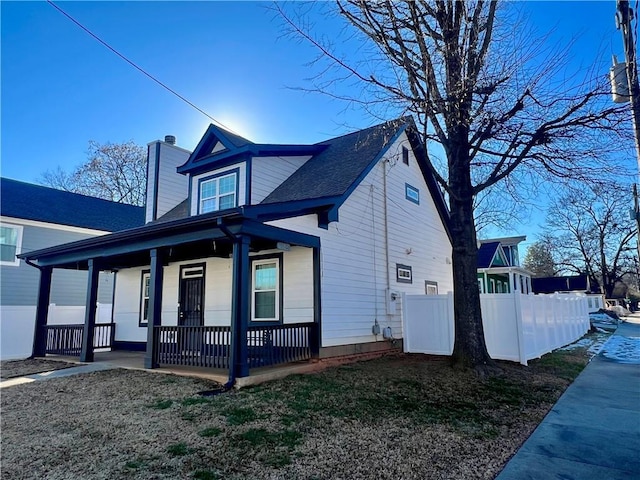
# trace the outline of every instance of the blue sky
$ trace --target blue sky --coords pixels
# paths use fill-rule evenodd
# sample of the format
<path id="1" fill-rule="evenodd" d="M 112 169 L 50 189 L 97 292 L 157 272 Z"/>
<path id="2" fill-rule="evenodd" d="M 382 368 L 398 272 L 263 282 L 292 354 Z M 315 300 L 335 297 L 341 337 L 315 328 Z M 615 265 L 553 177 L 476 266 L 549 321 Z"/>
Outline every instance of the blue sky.
<path id="1" fill-rule="evenodd" d="M 253 141 L 269 143 L 312 143 L 346 132 L 346 128 L 362 128 L 377 122 L 361 111 L 348 109 L 344 104 L 321 95 L 305 93 L 287 87 L 304 86 L 311 73 L 308 63 L 316 54 L 310 45 L 284 37 L 282 23 L 274 17 L 270 2 L 58 2 L 59 6 L 107 43 L 230 128 Z M 192 150 L 211 121 L 143 75 L 88 35 L 46 2 L 2 1 L 1 12 L 1 175 L 34 183 L 43 171 L 58 166 L 69 169 L 85 160 L 88 140 L 116 143 L 131 140 L 142 145 L 170 134 L 176 135 L 178 145 Z M 571 57 L 575 65 L 590 65 L 597 59 L 598 70 L 607 73 L 612 52 L 622 57 L 621 35 L 614 27 L 615 0 L 603 2 L 524 2 L 520 4 L 531 16 L 532 25 L 541 32 L 555 29 L 550 41 L 563 44 L 575 39 Z M 319 25 L 328 35 L 342 27 L 341 23 L 329 21 Z"/>

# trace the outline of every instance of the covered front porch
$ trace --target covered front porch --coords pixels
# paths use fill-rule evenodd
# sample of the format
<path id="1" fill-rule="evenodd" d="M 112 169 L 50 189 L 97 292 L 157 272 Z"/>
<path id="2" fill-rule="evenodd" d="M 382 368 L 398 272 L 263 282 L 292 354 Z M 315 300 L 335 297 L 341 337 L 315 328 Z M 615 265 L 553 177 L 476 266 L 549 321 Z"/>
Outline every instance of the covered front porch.
<path id="1" fill-rule="evenodd" d="M 318 356 L 320 345 L 320 240 L 316 237 L 267 225 L 247 217 L 235 210 L 173 221 L 149 224 L 139 228 L 25 254 L 24 259 L 40 270 L 40 285 L 37 304 L 33 356 L 58 355 L 74 355 L 84 362 L 93 362 L 100 351 L 127 348 L 127 342 L 116 341 L 117 333 L 132 327 L 117 315 L 110 323 L 96 323 L 96 302 L 99 271 L 142 272 L 142 300 L 136 320 L 138 331 L 144 331 L 144 341 L 135 343 L 136 349 L 143 350 L 145 368 L 174 367 L 214 370 L 227 373 L 230 383 L 262 368 L 307 360 Z M 47 325 L 52 273 L 55 268 L 81 269 L 88 272 L 85 318 L 83 325 Z M 289 254 L 292 250 L 304 253 L 308 261 L 297 270 L 308 277 L 309 308 L 305 317 L 297 316 L 283 306 L 283 254 L 293 266 L 300 255 Z M 205 321 L 204 266 L 209 267 L 212 279 L 221 278 L 223 269 L 231 270 L 225 292 L 216 291 L 216 296 L 225 295 L 230 310 L 224 314 L 226 322 L 212 316 Z M 260 316 L 256 312 L 266 295 L 256 287 L 256 265 L 269 266 L 264 258 L 279 258 L 278 285 L 271 293 L 271 302 L 265 308 L 278 312 Z M 166 309 L 174 303 L 169 299 L 163 304 L 163 296 L 171 295 L 177 284 L 180 290 L 177 310 Z M 202 265 L 202 282 L 194 281 L 198 274 L 193 264 Z M 114 308 L 119 300 L 114 294 Z"/>

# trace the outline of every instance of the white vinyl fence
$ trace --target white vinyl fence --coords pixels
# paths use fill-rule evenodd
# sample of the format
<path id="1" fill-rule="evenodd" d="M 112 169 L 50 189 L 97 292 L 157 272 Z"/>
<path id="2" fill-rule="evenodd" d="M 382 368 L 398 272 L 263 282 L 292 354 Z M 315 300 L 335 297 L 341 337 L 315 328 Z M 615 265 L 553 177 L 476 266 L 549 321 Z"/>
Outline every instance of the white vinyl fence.
<path id="1" fill-rule="evenodd" d="M 518 291 L 510 294 L 481 294 L 481 304 L 486 344 L 490 356 L 494 359 L 517 361 L 526 366 L 528 360 L 539 357 L 546 353 L 575 341 L 590 329 L 588 300 L 584 294 L 521 295 Z M 452 355 L 455 335 L 453 293 L 445 295 L 403 295 L 403 340 L 405 352 L 444 355 Z"/>
<path id="2" fill-rule="evenodd" d="M 2 305 L 0 309 L 0 360 L 20 359 L 29 357 L 32 353 L 36 306 L 10 306 Z M 85 306 L 59 306 L 52 303 L 49 307 L 48 325 L 75 324 L 84 324 Z M 111 323 L 111 317 L 112 305 L 98 303 L 96 314 L 96 323 Z"/>

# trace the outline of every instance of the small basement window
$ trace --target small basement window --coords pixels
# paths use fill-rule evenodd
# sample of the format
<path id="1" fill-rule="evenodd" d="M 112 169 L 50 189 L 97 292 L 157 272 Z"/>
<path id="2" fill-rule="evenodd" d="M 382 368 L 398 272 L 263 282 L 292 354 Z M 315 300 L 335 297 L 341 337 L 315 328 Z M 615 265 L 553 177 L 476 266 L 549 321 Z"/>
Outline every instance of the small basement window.
<path id="1" fill-rule="evenodd" d="M 405 198 L 410 201 L 414 203 L 419 205 L 420 201 L 420 197 L 418 189 L 408 184 L 405 184 Z"/>
<path id="2" fill-rule="evenodd" d="M 398 283 L 412 283 L 412 267 L 407 265 L 396 264 L 396 274 L 397 278 L 396 279 Z"/>

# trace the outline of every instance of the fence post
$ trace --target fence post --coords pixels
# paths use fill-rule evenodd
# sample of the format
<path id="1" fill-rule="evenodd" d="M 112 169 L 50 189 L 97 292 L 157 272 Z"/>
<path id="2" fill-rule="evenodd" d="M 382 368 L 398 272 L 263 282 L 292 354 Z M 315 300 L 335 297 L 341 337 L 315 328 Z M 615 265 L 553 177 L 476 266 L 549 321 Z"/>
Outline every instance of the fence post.
<path id="1" fill-rule="evenodd" d="M 521 364 L 527 367 L 527 356 L 524 342 L 523 327 L 523 320 L 521 300 L 521 296 L 520 292 L 514 292 L 513 296 L 514 302 L 514 308 L 516 325 L 517 339 L 519 358 Z"/>
<path id="2" fill-rule="evenodd" d="M 449 355 L 452 355 L 454 347 L 455 341 L 455 323 L 454 300 L 454 296 L 452 291 L 447 292 L 447 313 L 449 341 Z"/>
<path id="3" fill-rule="evenodd" d="M 406 312 L 407 306 L 406 294 L 403 292 L 401 295 L 401 322 L 402 328 L 403 350 L 404 353 L 410 352 L 410 337 L 408 325 Z"/>

